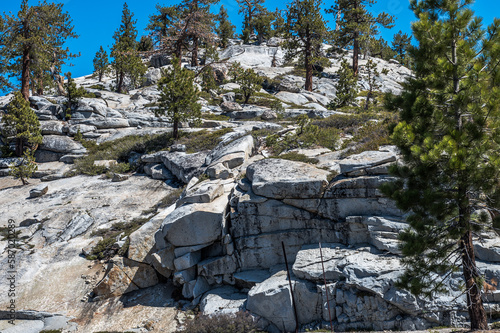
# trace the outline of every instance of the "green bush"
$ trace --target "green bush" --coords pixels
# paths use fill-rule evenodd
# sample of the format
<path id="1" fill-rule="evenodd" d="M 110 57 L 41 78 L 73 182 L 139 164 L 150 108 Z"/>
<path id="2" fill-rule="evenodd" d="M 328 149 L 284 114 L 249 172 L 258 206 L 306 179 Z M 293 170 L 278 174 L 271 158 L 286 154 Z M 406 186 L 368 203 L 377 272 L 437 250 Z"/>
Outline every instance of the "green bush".
<path id="1" fill-rule="evenodd" d="M 223 121 L 227 121 L 231 118 L 230 117 L 222 115 L 220 115 L 209 113 L 203 113 L 201 117 L 203 119 L 210 120 Z"/>
<path id="2" fill-rule="evenodd" d="M 221 136 L 233 131 L 229 128 L 226 128 L 211 132 L 206 130 L 189 133 L 181 133 L 180 139 L 175 142 L 186 146 L 186 152 L 191 153 L 207 150 L 211 150 L 215 148 L 221 141 Z"/>
<path id="3" fill-rule="evenodd" d="M 291 132 L 285 134 L 284 136 L 280 137 L 276 134 L 270 135 L 266 138 L 266 146 L 271 149 L 273 154 L 278 155 L 284 151 L 297 148 L 308 148 L 316 146 L 324 147 L 333 150 L 337 148 L 340 130 L 330 127 L 321 127 L 314 125 L 306 115 L 302 115 L 297 118 L 297 125 L 299 126 L 295 133 Z"/>
<path id="4" fill-rule="evenodd" d="M 368 123 L 364 126 L 358 129 L 352 139 L 344 143 L 343 148 L 352 147 L 347 154 L 355 154 L 370 150 L 378 150 L 380 146 L 393 144 L 390 137 L 392 127 L 396 124 L 395 118 L 391 119 L 387 119 L 378 122 L 372 121 Z"/>
<path id="5" fill-rule="evenodd" d="M 278 156 L 273 156 L 272 158 L 284 159 L 286 160 L 297 161 L 312 164 L 317 164 L 319 161 L 316 159 L 307 157 L 306 155 L 295 152 L 290 152 L 288 153 L 282 154 Z"/>
<path id="6" fill-rule="evenodd" d="M 202 333 L 258 333 L 259 331 L 251 315 L 245 312 L 239 312 L 233 315 L 229 314 L 223 314 L 211 316 L 199 315 L 187 321 L 184 330 L 177 332 Z"/>

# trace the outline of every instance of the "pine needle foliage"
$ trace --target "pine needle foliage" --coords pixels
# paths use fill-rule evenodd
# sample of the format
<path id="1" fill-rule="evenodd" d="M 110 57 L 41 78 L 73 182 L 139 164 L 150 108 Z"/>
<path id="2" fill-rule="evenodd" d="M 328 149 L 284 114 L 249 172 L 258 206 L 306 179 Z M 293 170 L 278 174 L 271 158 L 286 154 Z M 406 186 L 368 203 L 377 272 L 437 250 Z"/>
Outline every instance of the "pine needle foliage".
<path id="1" fill-rule="evenodd" d="M 25 100 L 21 92 L 18 91 L 14 93 L 14 99 L 8 104 L 6 113 L 2 118 L 4 136 L 7 137 L 14 136 L 16 141 L 16 155 L 20 157 L 24 154 L 25 147 L 34 151 L 42 141 L 41 129 L 39 121 L 34 111 L 30 107 L 29 102 Z"/>
<path id="2" fill-rule="evenodd" d="M 101 82 L 104 75 L 107 71 L 109 66 L 108 54 L 107 53 L 103 48 L 101 45 L 93 60 L 94 72 L 96 74 L 97 74 L 99 82 Z"/>
<path id="3" fill-rule="evenodd" d="M 158 107 L 155 111 L 156 116 L 166 116 L 173 125 L 173 138 L 179 139 L 179 124 L 184 121 L 188 121 L 199 122 L 201 117 L 201 106 L 198 102 L 199 92 L 194 83 L 194 72 L 180 66 L 177 59 L 173 59 L 173 68 L 166 71 L 158 83 L 158 89 L 160 92 L 160 97 L 157 103 Z"/>
<path id="4" fill-rule="evenodd" d="M 24 98 L 28 100 L 30 93 L 30 86 L 35 80 L 42 93 L 47 76 L 55 80 L 58 79 L 61 67 L 67 59 L 78 56 L 70 53 L 68 48 L 63 48 L 67 38 L 74 38 L 78 37 L 73 31 L 74 27 L 68 13 L 63 11 L 63 4 L 48 3 L 44 0 L 34 6 L 30 6 L 27 0 L 22 0 L 19 12 L 15 16 L 4 13 L 0 21 L 0 25 L 2 33 L 0 37 L 0 61 L 2 62 L 0 76 L 0 84 L 9 88 L 13 88 L 8 79 L 14 77 L 19 78 L 21 83 L 21 91 Z"/>
<path id="5" fill-rule="evenodd" d="M 392 138 L 403 154 L 404 163 L 393 167 L 392 172 L 399 177 L 398 181 L 383 188 L 384 192 L 392 197 L 402 210 L 409 213 L 407 220 L 412 227 L 401 233 L 404 270 L 399 284 L 413 293 L 431 296 L 436 292 L 446 292 L 446 281 L 451 273 L 461 270 L 463 274 L 467 304 L 472 329 L 487 329 L 486 316 L 481 297 L 483 274 L 476 265 L 473 242 L 480 231 L 492 228 L 491 218 L 500 215 L 500 67 L 500 20 L 496 19 L 486 30 L 482 28 L 481 19 L 474 16 L 470 6 L 473 0 L 449 0 L 445 1 L 413 0 L 410 4 L 418 19 L 411 27 L 419 46 L 411 50 L 415 64 L 415 76 L 406 83 L 402 95 L 389 100 L 388 104 L 400 111 L 400 122 L 393 131 Z"/>
<path id="6" fill-rule="evenodd" d="M 353 72 L 358 76 L 358 59 L 360 51 L 360 45 L 370 38 L 378 34 L 377 26 L 381 26 L 387 28 L 392 28 L 393 24 L 393 17 L 384 12 L 381 13 L 375 17 L 369 12 L 368 7 L 372 6 L 377 1 L 373 0 L 336 0 L 335 4 L 328 9 L 326 13 L 332 13 L 338 18 L 336 24 L 337 25 L 333 40 L 340 47 L 352 47 L 353 51 Z"/>
<path id="7" fill-rule="evenodd" d="M 341 63 L 341 68 L 336 72 L 339 78 L 336 84 L 336 98 L 327 106 L 331 109 L 342 107 L 348 105 L 354 101 L 357 95 L 357 78 L 354 73 L 347 60 L 343 59 Z"/>
<path id="8" fill-rule="evenodd" d="M 283 47 L 286 51 L 285 58 L 289 61 L 298 56 L 300 65 L 305 69 L 306 75 L 305 90 L 312 91 L 313 85 L 312 86 L 313 67 L 315 64 L 330 65 L 329 60 L 321 53 L 321 46 L 329 37 L 329 32 L 321 13 L 322 0 L 293 0 L 287 7 L 285 42 L 283 43 Z"/>
<path id="9" fill-rule="evenodd" d="M 116 91 L 120 93 L 124 92 L 125 88 L 125 78 L 128 78 L 131 82 L 132 86 L 135 87 L 139 79 L 147 70 L 137 52 L 137 31 L 136 26 L 137 21 L 133 19 L 133 15 L 128 8 L 127 3 L 124 3 L 121 22 L 120 26 L 113 36 L 115 42 L 111 49 L 111 56 L 113 60 L 111 64 L 115 72 L 116 78 Z"/>

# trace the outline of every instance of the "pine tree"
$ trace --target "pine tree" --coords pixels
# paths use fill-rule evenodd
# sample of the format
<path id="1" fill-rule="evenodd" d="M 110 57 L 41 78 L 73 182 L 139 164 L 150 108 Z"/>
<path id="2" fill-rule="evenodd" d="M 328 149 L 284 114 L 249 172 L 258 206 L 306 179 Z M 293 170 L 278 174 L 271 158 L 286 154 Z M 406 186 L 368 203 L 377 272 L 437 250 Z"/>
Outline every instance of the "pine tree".
<path id="1" fill-rule="evenodd" d="M 445 291 L 443 286 L 450 274 L 461 269 L 464 277 L 464 289 L 472 330 L 488 330 L 487 322 L 481 294 L 484 279 L 475 261 L 474 242 L 483 230 L 491 228 L 491 216 L 497 216 L 500 211 L 500 85 L 500 51 L 500 19 L 495 19 L 485 32 L 481 25 L 481 19 L 477 18 L 469 8 L 473 0 L 456 0 L 442 1 L 423 0 L 411 2 L 411 7 L 419 20 L 411 25 L 418 47 L 412 48 L 415 76 L 406 83 L 402 95 L 390 100 L 388 104 L 399 108 L 401 121 L 394 130 L 392 137 L 403 155 L 404 163 L 393 167 L 392 172 L 399 177 L 398 181 L 384 188 L 384 193 L 389 194 L 403 211 L 409 212 L 408 221 L 411 227 L 400 234 L 405 270 L 400 279 L 400 286 L 407 288 L 413 293 L 430 296 L 435 292 Z"/>
<path id="2" fill-rule="evenodd" d="M 17 179 L 17 178 L 21 179 L 23 185 L 29 184 L 27 180 L 31 178 L 32 174 L 38 170 L 38 166 L 35 162 L 34 151 L 26 149 L 23 154 L 21 160 L 19 164 L 10 166 L 9 171 L 9 175 Z"/>
<path id="3" fill-rule="evenodd" d="M 2 134 L 6 137 L 14 136 L 16 140 L 16 156 L 22 156 L 26 148 L 35 151 L 38 145 L 42 143 L 42 138 L 40 124 L 35 112 L 31 109 L 28 101 L 26 101 L 21 93 L 18 91 L 14 93 L 14 99 L 8 104 L 6 113 L 2 118 L 3 127 L 4 133 Z"/>
<path id="4" fill-rule="evenodd" d="M 244 104 L 247 104 L 251 96 L 261 89 L 263 80 L 253 69 L 249 68 L 240 73 L 240 74 L 237 78 L 236 83 L 240 84 L 239 92 L 243 93 L 244 100 Z"/>
<path id="5" fill-rule="evenodd" d="M 254 19 L 260 12 L 264 10 L 263 4 L 265 0 L 236 0 L 236 1 L 240 7 L 239 13 L 244 15 L 243 24 L 243 28 L 242 33 L 243 39 L 243 43 L 248 44 L 250 35 L 254 32 L 255 27 L 254 26 Z"/>
<path id="6" fill-rule="evenodd" d="M 409 61 L 408 62 L 407 54 L 408 50 L 411 45 L 411 41 L 412 37 L 407 35 L 406 33 L 403 34 L 401 30 L 395 35 L 394 34 L 394 38 L 392 42 L 392 47 L 393 51 L 397 53 L 397 58 L 402 64 L 407 65 L 408 65 Z"/>
<path id="7" fill-rule="evenodd" d="M 348 105 L 354 101 L 357 95 L 357 78 L 352 70 L 349 65 L 348 61 L 346 59 L 342 59 L 341 66 L 337 72 L 339 78 L 336 87 L 336 96 L 334 100 L 329 104 L 329 108 L 332 109 Z"/>
<path id="8" fill-rule="evenodd" d="M 313 65 L 318 62 L 323 63 L 329 63 L 328 59 L 321 54 L 321 46 L 323 42 L 327 40 L 329 36 L 329 32 L 323 19 L 320 8 L 321 0 L 295 0 L 287 6 L 286 29 L 285 40 L 283 47 L 286 51 L 286 60 L 292 60 L 299 55 L 299 61 L 306 71 L 306 76 L 305 89 L 312 92 L 312 85 Z"/>
<path id="9" fill-rule="evenodd" d="M 274 13 L 268 11 L 265 8 L 257 14 L 254 18 L 252 24 L 257 34 L 257 42 L 260 46 L 264 40 L 272 36 L 272 23 L 274 19 Z"/>
<path id="10" fill-rule="evenodd" d="M 109 66 L 108 55 L 106 51 L 104 50 L 102 46 L 101 45 L 99 50 L 96 54 L 93 60 L 94 69 L 94 73 L 98 75 L 99 82 L 103 81 L 102 80 L 103 75 L 107 72 Z"/>
<path id="11" fill-rule="evenodd" d="M 273 28 L 272 35 L 274 37 L 281 37 L 285 32 L 285 20 L 282 11 L 277 8 L 276 8 L 273 14 L 273 18 L 272 27 Z"/>
<path id="12" fill-rule="evenodd" d="M 150 22 L 147 29 L 153 32 L 155 39 L 161 40 L 157 52 L 173 54 L 179 63 L 181 64 L 182 55 L 184 51 L 191 51 L 191 66 L 199 66 L 198 51 L 199 46 L 203 43 L 210 44 L 214 44 L 215 35 L 212 33 L 214 17 L 210 12 L 210 6 L 219 0 L 184 0 L 178 5 L 166 7 L 156 6 L 161 14 L 150 16 Z"/>
<path id="13" fill-rule="evenodd" d="M 360 50 L 360 43 L 372 36 L 378 34 L 377 25 L 387 28 L 392 28 L 393 17 L 384 12 L 380 13 L 377 17 L 373 17 L 366 7 L 370 6 L 376 2 L 375 0 L 336 0 L 336 4 L 326 11 L 329 13 L 333 13 L 336 18 L 336 30 L 334 36 L 334 41 L 341 47 L 352 46 L 353 50 L 353 70 L 356 76 L 358 75 L 358 61 Z"/>
<path id="14" fill-rule="evenodd" d="M 158 107 L 155 111 L 156 116 L 161 116 L 165 115 L 173 125 L 173 138 L 179 139 L 179 123 L 183 121 L 199 121 L 201 114 L 201 106 L 197 101 L 200 93 L 194 84 L 194 73 L 186 68 L 181 68 L 176 59 L 173 59 L 173 68 L 164 74 L 158 83 L 158 88 L 160 92 L 160 97 L 157 103 Z"/>
<path id="15" fill-rule="evenodd" d="M 146 71 L 146 69 L 137 53 L 137 30 L 135 26 L 137 20 L 133 20 L 133 14 L 129 11 L 127 3 L 124 3 L 122 15 L 121 24 L 119 28 L 115 33 L 113 37 L 115 41 L 111 51 L 111 57 L 113 58 L 112 65 L 116 75 L 116 91 L 120 93 L 123 92 L 124 88 L 125 78 L 129 77 L 134 85 L 138 77 L 143 75 Z"/>
<path id="16" fill-rule="evenodd" d="M 4 13 L 2 20 L 2 35 L 0 39 L 0 59 L 4 68 L 1 74 L 4 85 L 8 78 L 18 77 L 21 84 L 21 91 L 24 98 L 28 100 L 30 93 L 31 77 L 33 73 L 38 76 L 36 85 L 43 90 L 44 83 L 46 79 L 46 73 L 50 73 L 52 77 L 56 79 L 66 59 L 76 56 L 63 46 L 67 39 L 79 37 L 73 31 L 72 21 L 67 13 L 63 13 L 63 5 L 51 3 L 44 1 L 35 6 L 28 6 L 28 0 L 23 0 L 19 12 L 15 15 L 8 15 Z"/>
<path id="17" fill-rule="evenodd" d="M 231 23 L 228 19 L 228 15 L 226 10 L 222 4 L 220 10 L 217 16 L 218 25 L 215 30 L 218 36 L 220 41 L 220 46 L 223 48 L 227 48 L 229 39 L 233 38 L 234 34 L 235 26 L 231 24 Z"/>
<path id="18" fill-rule="evenodd" d="M 77 87 L 72 77 L 71 71 L 66 73 L 67 80 L 64 85 L 66 93 L 67 101 L 67 106 L 65 114 L 65 119 L 67 120 L 71 119 L 73 105 L 78 102 L 79 99 L 88 95 L 87 91 L 82 87 Z"/>
<path id="19" fill-rule="evenodd" d="M 183 0 L 181 6 L 183 9 L 183 15 L 187 32 L 191 43 L 191 66 L 199 66 L 198 55 L 198 49 L 201 42 L 213 44 L 214 34 L 212 33 L 214 16 L 210 12 L 210 6 L 218 2 L 220 0 Z"/>
<path id="20" fill-rule="evenodd" d="M 365 105 L 365 110 L 368 110 L 370 104 L 370 100 L 374 98 L 374 91 L 380 89 L 381 85 L 380 86 L 379 79 L 380 73 L 378 72 L 376 63 L 371 59 L 367 61 L 366 68 L 367 75 L 366 79 L 369 88 L 367 93 Z M 384 73 L 387 74 L 387 72 Z"/>
<path id="21" fill-rule="evenodd" d="M 141 36 L 140 40 L 138 44 L 137 49 L 140 52 L 145 52 L 152 51 L 154 47 L 152 38 L 149 36 Z"/>

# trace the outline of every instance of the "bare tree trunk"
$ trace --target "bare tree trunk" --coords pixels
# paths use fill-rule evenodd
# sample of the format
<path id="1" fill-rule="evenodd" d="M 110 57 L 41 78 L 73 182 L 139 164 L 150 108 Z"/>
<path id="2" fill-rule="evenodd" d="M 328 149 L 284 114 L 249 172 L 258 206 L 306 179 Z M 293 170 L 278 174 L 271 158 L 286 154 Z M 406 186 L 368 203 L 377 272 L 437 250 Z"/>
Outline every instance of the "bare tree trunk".
<path id="1" fill-rule="evenodd" d="M 471 232 L 467 231 L 461 239 L 463 272 L 467 291 L 466 295 L 467 299 L 467 304 L 472 330 L 487 330 L 488 328 L 487 319 L 481 296 L 481 289 L 476 282 L 479 278 L 476 264 Z"/>
<path id="2" fill-rule="evenodd" d="M 16 156 L 21 157 L 23 155 L 24 147 L 24 140 L 21 138 L 16 138 Z"/>
<path id="3" fill-rule="evenodd" d="M 191 64 L 193 66 L 197 66 L 199 65 L 198 58 L 198 44 L 199 40 L 198 37 L 193 37 L 193 46 Z"/>
<path id="4" fill-rule="evenodd" d="M 179 122 L 178 120 L 174 120 L 173 125 L 173 138 L 177 140 L 179 137 L 179 132 L 178 130 L 179 126 Z"/>
<path id="5" fill-rule="evenodd" d="M 353 71 L 355 76 L 358 76 L 358 66 L 359 48 L 358 38 L 358 34 L 357 31 L 354 35 L 353 55 Z"/>
<path id="6" fill-rule="evenodd" d="M 25 48 L 23 52 L 22 64 L 21 85 L 21 92 L 25 100 L 29 101 L 29 97 L 30 93 L 29 91 L 30 81 L 30 58 L 29 49 Z"/>
<path id="7" fill-rule="evenodd" d="M 312 81 L 312 71 L 311 54 L 311 46 L 309 34 L 308 34 L 305 47 L 305 65 L 306 73 L 305 90 L 310 91 L 312 91 L 313 86 Z"/>
<path id="8" fill-rule="evenodd" d="M 359 42 L 358 40 L 359 36 L 359 32 L 355 30 L 354 34 L 353 49 L 353 71 L 355 76 L 357 77 L 358 75 L 358 67 L 359 47 Z M 358 2 L 356 0 L 354 3 L 354 10 L 356 10 L 358 6 Z M 359 23 L 357 16 L 355 19 L 356 23 Z"/>
<path id="9" fill-rule="evenodd" d="M 122 91 L 123 87 L 122 89 L 124 79 L 124 75 L 123 71 L 120 71 L 119 76 L 117 87 L 117 91 L 118 93 L 122 93 Z"/>

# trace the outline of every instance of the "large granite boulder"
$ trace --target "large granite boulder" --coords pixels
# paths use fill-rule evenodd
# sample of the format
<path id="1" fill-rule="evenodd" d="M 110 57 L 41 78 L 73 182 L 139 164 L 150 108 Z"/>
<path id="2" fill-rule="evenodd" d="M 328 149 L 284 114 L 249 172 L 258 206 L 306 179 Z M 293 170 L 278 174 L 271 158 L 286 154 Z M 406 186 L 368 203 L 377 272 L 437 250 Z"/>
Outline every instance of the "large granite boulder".
<path id="1" fill-rule="evenodd" d="M 72 154 L 81 154 L 86 153 L 86 150 L 81 143 L 77 142 L 66 136 L 52 135 L 47 135 L 43 137 L 42 145 L 40 145 L 40 149 L 57 153 Z"/>
<path id="2" fill-rule="evenodd" d="M 213 242 L 222 237 L 222 230 L 225 225 L 225 215 L 228 202 L 227 196 L 222 196 L 210 203 L 203 203 L 187 204 L 178 208 L 166 217 L 159 231 L 163 237 L 171 244 L 177 247 L 184 246 L 193 246 Z"/>
<path id="3" fill-rule="evenodd" d="M 286 272 L 280 271 L 268 279 L 252 288 L 248 293 L 248 298 L 246 308 L 252 312 L 267 319 L 275 325 L 281 330 L 289 332 L 294 331 L 296 326 L 291 294 Z M 298 316 L 299 325 L 309 323 L 322 318 L 322 314 L 320 308 L 320 294 L 317 293 L 316 287 L 313 283 L 306 281 L 292 278 L 292 284 Z"/>
<path id="4" fill-rule="evenodd" d="M 321 198 L 322 195 L 328 184 L 328 179 L 329 172 L 324 170 L 318 169 L 306 163 L 279 159 L 265 159 L 252 164 L 248 166 L 246 175 L 252 183 L 252 189 L 255 194 L 269 198 L 279 199 L 290 198 L 302 198 L 306 199 L 313 198 Z"/>
<path id="5" fill-rule="evenodd" d="M 165 167 L 169 170 L 181 181 L 187 184 L 192 177 L 198 176 L 202 172 L 201 168 L 205 161 L 207 154 L 206 152 L 200 152 L 192 154 L 187 154 L 183 152 L 169 152 L 161 154 L 161 160 Z"/>
<path id="6" fill-rule="evenodd" d="M 93 290 L 94 295 L 99 297 L 99 299 L 103 299 L 111 297 L 117 297 L 135 290 L 146 288 L 158 284 L 158 278 L 153 268 L 149 265 L 135 262 L 127 258 L 115 257 L 108 265 L 107 272 L 105 276 Z"/>

